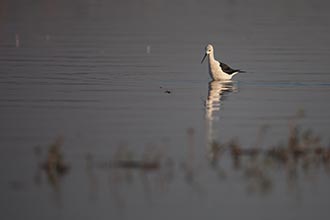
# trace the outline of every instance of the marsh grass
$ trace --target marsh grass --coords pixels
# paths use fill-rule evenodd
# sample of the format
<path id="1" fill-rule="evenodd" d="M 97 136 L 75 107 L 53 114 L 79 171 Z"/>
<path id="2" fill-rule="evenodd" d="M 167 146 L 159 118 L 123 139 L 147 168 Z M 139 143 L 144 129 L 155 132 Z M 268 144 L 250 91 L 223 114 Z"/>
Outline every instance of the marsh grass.
<path id="1" fill-rule="evenodd" d="M 209 166 L 211 171 L 216 173 L 216 174 L 222 182 L 234 175 L 238 175 L 245 181 L 247 192 L 257 192 L 266 193 L 271 191 L 275 185 L 274 175 L 283 174 L 287 181 L 290 187 L 294 186 L 302 177 L 312 175 L 321 170 L 330 175 L 330 148 L 322 144 L 321 138 L 309 129 L 303 129 L 298 125 L 298 121 L 305 116 L 303 112 L 299 112 L 289 119 L 287 140 L 277 145 L 269 147 L 263 147 L 262 142 L 269 126 L 262 126 L 257 134 L 255 144 L 251 147 L 245 147 L 240 144 L 238 138 L 236 138 L 224 143 L 213 140 L 207 145 L 208 153 L 205 161 Z M 136 152 L 126 147 L 118 146 L 112 157 L 108 160 L 97 160 L 90 152 L 86 157 L 86 174 L 93 177 L 93 182 L 97 182 L 94 170 L 107 171 L 111 171 L 114 182 L 131 181 L 136 172 L 141 174 L 142 179 L 148 179 L 147 175 L 154 175 L 160 185 L 168 185 L 172 182 L 174 177 L 182 176 L 186 183 L 196 189 L 201 189 L 204 180 L 198 174 L 197 170 L 204 172 L 200 166 L 202 156 L 196 155 L 195 130 L 190 128 L 187 133 L 186 155 L 183 160 L 174 159 L 170 156 L 164 153 L 165 146 L 160 147 L 155 145 L 146 146 L 142 151 Z M 56 186 L 60 180 L 60 177 L 68 173 L 69 167 L 68 163 L 64 161 L 64 157 L 61 148 L 63 142 L 63 138 L 59 136 L 49 147 L 48 153 L 40 166 L 41 169 L 45 171 L 51 185 Z M 225 161 L 231 161 L 232 166 L 228 166 Z"/>
<path id="2" fill-rule="evenodd" d="M 45 155 L 45 158 L 42 162 L 37 162 L 39 163 L 38 165 L 39 169 L 43 170 L 45 173 L 47 177 L 48 181 L 53 188 L 57 190 L 59 186 L 59 184 L 61 177 L 67 174 L 70 168 L 69 164 L 64 160 L 64 156 L 62 151 L 62 147 L 64 140 L 62 136 L 60 136 L 55 139 L 53 143 L 49 145 L 47 155 Z M 35 150 L 35 154 L 39 157 L 44 155 L 42 155 L 42 151 L 40 147 L 36 147 Z M 40 172 L 37 172 L 37 173 L 35 180 L 41 182 L 37 179 L 40 179 Z"/>

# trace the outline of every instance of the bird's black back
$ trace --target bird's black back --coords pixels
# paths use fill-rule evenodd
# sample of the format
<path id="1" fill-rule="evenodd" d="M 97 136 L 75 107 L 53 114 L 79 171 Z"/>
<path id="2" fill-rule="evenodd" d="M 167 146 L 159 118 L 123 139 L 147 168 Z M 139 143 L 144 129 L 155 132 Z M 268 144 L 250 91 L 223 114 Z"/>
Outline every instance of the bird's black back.
<path id="1" fill-rule="evenodd" d="M 237 69 L 233 69 L 226 64 L 221 62 L 220 61 L 220 66 L 223 71 L 224 72 L 230 75 L 234 73 L 235 72 L 239 72 L 241 71 Z"/>

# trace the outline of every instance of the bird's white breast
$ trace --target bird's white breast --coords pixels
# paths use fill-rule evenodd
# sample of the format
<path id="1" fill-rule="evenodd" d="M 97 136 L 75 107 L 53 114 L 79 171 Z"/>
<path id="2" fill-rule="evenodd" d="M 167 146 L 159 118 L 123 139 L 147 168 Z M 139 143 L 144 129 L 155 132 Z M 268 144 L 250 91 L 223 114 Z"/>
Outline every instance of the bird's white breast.
<path id="1" fill-rule="evenodd" d="M 209 60 L 209 73 L 211 77 L 215 80 L 227 80 L 231 79 L 234 74 L 230 75 L 222 71 L 221 66 L 220 68 L 220 63 L 216 60 Z"/>

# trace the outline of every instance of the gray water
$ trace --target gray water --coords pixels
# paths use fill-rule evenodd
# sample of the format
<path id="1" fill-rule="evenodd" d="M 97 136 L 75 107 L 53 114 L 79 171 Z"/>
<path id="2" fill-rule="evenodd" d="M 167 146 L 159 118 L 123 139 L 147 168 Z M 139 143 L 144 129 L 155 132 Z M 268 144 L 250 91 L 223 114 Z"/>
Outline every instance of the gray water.
<path id="1" fill-rule="evenodd" d="M 314 165 L 307 174 L 299 169 L 294 175 L 289 175 L 284 166 L 268 169 L 267 180 L 259 184 L 247 178 L 244 169 L 235 169 L 229 154 L 222 156 L 221 166 L 213 166 L 210 157 L 210 143 L 226 143 L 235 138 L 243 148 L 249 149 L 261 140 L 260 147 L 264 150 L 281 143 L 286 143 L 290 132 L 289 125 L 296 112 L 304 112 L 304 117 L 296 121 L 302 129 L 310 129 L 320 137 L 322 146 L 328 146 L 330 123 L 330 76 L 329 68 L 330 46 L 330 4 L 326 1 L 263 1 L 259 0 L 241 1 L 185 1 L 141 0 L 137 1 L 75 0 L 46 1 L 0 0 L 0 186 L 0 219 L 209 219 L 213 218 L 236 219 L 329 219 L 329 170 L 321 165 Z M 213 43 L 216 58 L 232 66 L 247 71 L 236 76 L 225 94 L 219 84 L 211 84 L 206 63 L 200 64 L 207 43 Z M 64 175 L 53 178 L 42 167 L 50 145 L 59 137 L 63 139 L 61 152 L 69 169 Z M 109 165 L 121 152 L 128 158 L 142 158 L 150 156 L 161 158 L 161 168 L 149 169 L 114 167 Z M 267 127 L 265 131 L 260 139 L 260 129 Z M 205 103 L 213 101 L 211 107 Z"/>

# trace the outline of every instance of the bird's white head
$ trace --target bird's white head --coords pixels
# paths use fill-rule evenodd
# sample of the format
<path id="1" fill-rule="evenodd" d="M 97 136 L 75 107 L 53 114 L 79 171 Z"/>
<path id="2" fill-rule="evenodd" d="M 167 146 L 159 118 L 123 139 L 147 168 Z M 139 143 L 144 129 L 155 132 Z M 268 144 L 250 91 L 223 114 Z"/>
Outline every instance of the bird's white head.
<path id="1" fill-rule="evenodd" d="M 205 53 L 208 54 L 212 53 L 214 49 L 212 48 L 214 47 L 210 44 L 208 44 L 205 48 Z"/>
<path id="2" fill-rule="evenodd" d="M 201 63 L 205 60 L 206 56 L 214 52 L 212 51 L 214 50 L 212 45 L 210 44 L 208 44 L 205 48 L 205 54 L 201 62 Z"/>

